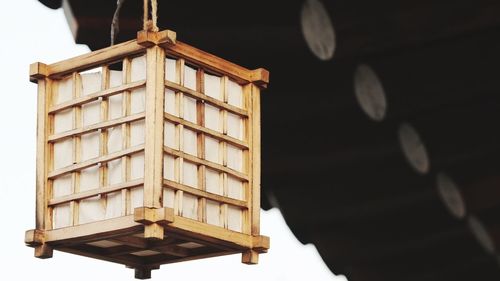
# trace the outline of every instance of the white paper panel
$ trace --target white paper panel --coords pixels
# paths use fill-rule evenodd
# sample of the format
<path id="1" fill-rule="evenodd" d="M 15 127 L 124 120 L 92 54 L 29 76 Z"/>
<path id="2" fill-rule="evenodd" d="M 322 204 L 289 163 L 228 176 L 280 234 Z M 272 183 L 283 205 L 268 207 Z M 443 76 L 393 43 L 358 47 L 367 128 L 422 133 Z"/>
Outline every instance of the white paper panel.
<path id="1" fill-rule="evenodd" d="M 122 132 L 121 127 L 117 126 L 118 127 L 113 127 L 109 129 L 108 130 L 108 140 L 107 147 L 108 153 L 113 153 L 122 150 Z"/>
<path id="2" fill-rule="evenodd" d="M 54 117 L 54 133 L 59 133 L 71 130 L 73 129 L 74 117 L 73 110 L 71 109 L 66 109 L 55 114 Z"/>
<path id="3" fill-rule="evenodd" d="M 205 159 L 212 162 L 216 163 L 221 164 L 222 162 L 219 155 L 219 141 L 216 139 L 206 136 L 205 139 Z"/>
<path id="4" fill-rule="evenodd" d="M 220 173 L 214 170 L 207 168 L 206 171 L 206 191 L 212 193 L 222 195 L 222 187 L 220 179 Z"/>
<path id="5" fill-rule="evenodd" d="M 175 181 L 175 159 L 173 156 L 169 155 L 164 155 L 163 170 L 163 177 L 166 179 L 173 181 Z"/>
<path id="6" fill-rule="evenodd" d="M 100 117 L 101 109 L 101 105 L 100 101 L 95 101 L 90 103 L 82 105 L 83 118 L 82 122 L 84 127 L 92 125 L 100 122 L 101 120 L 101 115 Z"/>
<path id="7" fill-rule="evenodd" d="M 197 123 L 197 115 L 196 104 L 196 100 L 192 98 L 184 96 L 184 103 L 183 101 L 184 108 L 183 106 L 184 114 L 184 119 L 193 123 Z"/>
<path id="8" fill-rule="evenodd" d="M 243 213 L 241 209 L 239 207 L 229 206 L 228 207 L 227 213 L 228 217 L 228 229 L 235 231 L 241 232 L 242 230 Z"/>
<path id="9" fill-rule="evenodd" d="M 176 79 L 176 60 L 168 58 L 167 58 L 165 62 L 165 79 L 172 82 L 177 82 Z"/>
<path id="10" fill-rule="evenodd" d="M 81 161 L 85 161 L 99 156 L 100 144 L 100 133 L 98 132 L 95 132 L 91 133 L 85 134 L 81 136 Z"/>
<path id="11" fill-rule="evenodd" d="M 142 121 L 138 121 L 130 123 L 130 146 L 135 146 L 139 145 L 144 144 L 145 140 L 145 120 L 140 120 Z"/>
<path id="12" fill-rule="evenodd" d="M 120 117 L 123 116 L 122 109 L 122 94 L 115 94 L 117 95 L 110 96 L 108 99 L 108 115 L 109 119 L 115 119 Z M 123 75 L 122 71 L 115 71 L 111 70 L 110 73 L 110 88 L 116 87 L 122 85 L 122 75 Z"/>
<path id="13" fill-rule="evenodd" d="M 169 122 L 164 122 L 164 145 L 171 148 L 178 149 L 176 139 L 176 128 L 174 124 Z"/>
<path id="14" fill-rule="evenodd" d="M 81 94 L 82 96 L 86 96 L 97 92 L 101 90 L 102 79 L 101 76 L 101 72 L 94 72 L 92 73 L 84 73 L 80 74 L 82 84 L 81 85 Z"/>
<path id="15" fill-rule="evenodd" d="M 244 192 L 243 183 L 238 179 L 234 177 L 230 176 L 228 176 L 228 197 L 240 200 L 244 200 Z"/>
<path id="16" fill-rule="evenodd" d="M 59 81 L 58 80 L 57 87 L 57 97 L 55 100 L 55 104 L 59 104 L 73 99 L 73 81 L 71 76 L 67 78 Z"/>
<path id="17" fill-rule="evenodd" d="M 183 165 L 182 182 L 184 184 L 193 187 L 197 188 L 198 186 L 198 182 L 197 165 L 184 161 Z"/>
<path id="18" fill-rule="evenodd" d="M 144 154 L 143 152 L 141 153 L 137 153 L 132 155 L 130 159 L 131 170 L 130 173 L 130 178 L 131 180 L 140 179 L 144 177 Z"/>
<path id="19" fill-rule="evenodd" d="M 169 188 L 164 188 L 163 191 L 163 207 L 174 208 L 175 196 L 174 190 L 173 190 Z"/>
<path id="20" fill-rule="evenodd" d="M 56 170 L 73 164 L 73 139 L 70 138 L 65 140 L 54 143 L 54 169 Z"/>
<path id="21" fill-rule="evenodd" d="M 57 178 L 53 180 L 53 198 L 56 198 L 64 196 L 69 195 L 72 193 L 72 174 L 68 174 Z"/>
<path id="22" fill-rule="evenodd" d="M 183 151 L 189 154 L 196 156 L 197 154 L 197 133 L 188 129 L 184 128 L 183 131 Z"/>
<path id="23" fill-rule="evenodd" d="M 116 87 L 122 85 L 123 81 L 123 73 L 122 71 L 110 70 L 109 75 L 110 73 L 110 88 Z"/>
<path id="24" fill-rule="evenodd" d="M 217 76 L 211 75 L 206 73 L 204 74 L 205 90 L 205 95 L 215 98 L 222 101 L 223 99 L 222 95 L 221 82 L 221 78 Z"/>
<path id="25" fill-rule="evenodd" d="M 62 204 L 55 207 L 54 206 L 53 213 L 53 228 L 55 229 L 70 226 L 71 221 L 70 214 L 70 204 L 68 203 L 66 204 Z"/>
<path id="26" fill-rule="evenodd" d="M 227 113 L 227 134 L 232 137 L 242 140 L 243 140 L 243 125 L 242 118 L 241 118 L 237 115 L 231 113 Z"/>
<path id="27" fill-rule="evenodd" d="M 175 92 L 169 89 L 165 89 L 164 109 L 165 111 L 166 112 L 175 116 L 178 116 L 177 108 L 176 103 L 176 97 Z"/>
<path id="28" fill-rule="evenodd" d="M 222 132 L 222 128 L 220 120 L 220 113 L 219 109 L 215 107 L 208 104 L 205 104 L 205 127 L 218 132 Z"/>
<path id="29" fill-rule="evenodd" d="M 122 175 L 122 159 L 118 159 L 108 162 L 108 185 L 112 185 L 121 183 L 123 182 Z"/>
<path id="30" fill-rule="evenodd" d="M 131 82 L 142 80 L 146 80 L 146 57 L 144 56 L 140 56 L 142 57 L 137 57 L 131 60 Z"/>
<path id="31" fill-rule="evenodd" d="M 136 89 L 132 91 L 131 92 L 130 100 L 131 100 L 130 108 L 131 114 L 133 114 L 140 113 L 145 111 L 145 89 L 143 86 L 142 88 Z"/>
<path id="32" fill-rule="evenodd" d="M 231 80 L 229 80 L 228 83 L 228 103 L 231 105 L 236 106 L 242 108 L 243 106 L 243 90 L 242 86 Z"/>
<path id="33" fill-rule="evenodd" d="M 109 96 L 108 103 L 108 116 L 110 120 L 119 118 L 123 116 L 122 107 L 122 102 L 123 102 L 122 98 L 123 94 L 117 94 L 110 97 Z"/>
<path id="34" fill-rule="evenodd" d="M 79 224 L 83 224 L 97 221 L 105 219 L 105 212 L 104 203 L 100 196 L 90 198 L 86 199 L 80 201 L 79 208 Z"/>
<path id="35" fill-rule="evenodd" d="M 207 223 L 210 224 L 218 226 L 222 226 L 223 225 L 221 219 L 220 208 L 220 204 L 217 202 L 210 200 L 206 200 L 206 209 Z"/>
<path id="36" fill-rule="evenodd" d="M 135 208 L 139 207 L 141 207 L 144 205 L 143 202 L 143 187 L 139 187 L 131 189 L 130 195 L 131 197 L 131 208 L 132 212 Z"/>
<path id="37" fill-rule="evenodd" d="M 236 147 L 229 144 L 227 144 L 227 166 L 230 168 L 241 172 L 243 169 L 243 151 L 240 149 Z"/>
<path id="38" fill-rule="evenodd" d="M 198 208 L 198 201 L 197 197 L 194 196 L 186 193 L 183 194 L 182 209 L 182 216 L 188 218 L 197 220 L 198 218 L 197 212 Z"/>
<path id="39" fill-rule="evenodd" d="M 84 191 L 99 188 L 99 168 L 96 164 L 95 166 L 82 170 L 81 169 L 80 178 L 80 191 Z"/>
<path id="40" fill-rule="evenodd" d="M 121 191 L 117 191 L 119 192 L 109 193 L 106 197 L 107 199 L 105 211 L 105 218 L 108 219 L 118 217 L 122 215 L 122 196 Z"/>
<path id="41" fill-rule="evenodd" d="M 185 65 L 184 74 L 184 86 L 193 90 L 196 90 L 196 70 L 190 67 L 186 66 Z"/>

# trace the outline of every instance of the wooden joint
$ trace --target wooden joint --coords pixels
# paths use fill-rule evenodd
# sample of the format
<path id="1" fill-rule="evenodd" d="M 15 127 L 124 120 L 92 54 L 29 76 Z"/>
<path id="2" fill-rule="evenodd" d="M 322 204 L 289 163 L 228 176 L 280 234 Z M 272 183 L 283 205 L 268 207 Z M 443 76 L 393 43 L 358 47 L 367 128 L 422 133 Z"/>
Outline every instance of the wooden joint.
<path id="1" fill-rule="evenodd" d="M 168 225 L 174 221 L 174 210 L 171 208 L 156 208 L 140 207 L 134 209 L 134 221 L 145 225 L 144 230 L 144 238 L 150 239 L 163 240 L 164 236 L 164 226 Z"/>
<path id="2" fill-rule="evenodd" d="M 30 82 L 37 83 L 39 79 L 45 79 L 48 75 L 48 69 L 46 64 L 39 62 L 35 62 L 30 65 L 29 74 L 30 78 Z"/>
<path id="3" fill-rule="evenodd" d="M 261 88 L 265 88 L 264 89 L 268 87 L 270 74 L 269 71 L 263 68 L 257 68 L 259 69 L 252 70 L 250 76 L 251 82 L 253 82 L 253 83 Z"/>
<path id="4" fill-rule="evenodd" d="M 45 243 L 41 245 L 35 247 L 35 252 L 34 256 L 37 258 L 43 259 L 52 258 L 53 256 L 53 248 L 49 245 Z"/>
<path id="5" fill-rule="evenodd" d="M 176 44 L 176 32 L 170 30 L 166 30 L 159 32 L 143 30 L 137 32 L 137 43 L 142 46 L 147 47 L 151 47 L 155 45 L 171 45 Z"/>
<path id="6" fill-rule="evenodd" d="M 259 253 L 267 253 L 267 252 L 270 247 L 270 238 L 266 236 L 253 236 L 252 241 L 252 250 L 253 250 Z"/>
<path id="7" fill-rule="evenodd" d="M 251 265 L 254 264 L 258 264 L 259 253 L 257 251 L 253 250 L 249 250 L 242 253 L 242 263 Z"/>
<path id="8" fill-rule="evenodd" d="M 174 210 L 171 208 L 155 208 L 143 207 L 139 207 L 134 209 L 134 221 L 146 225 L 154 224 L 156 223 L 160 225 L 166 225 L 172 223 L 174 220 Z"/>
<path id="9" fill-rule="evenodd" d="M 34 247 L 39 246 L 43 244 L 45 240 L 45 234 L 43 230 L 35 229 L 33 230 L 29 230 L 25 232 L 25 242 L 27 246 Z"/>

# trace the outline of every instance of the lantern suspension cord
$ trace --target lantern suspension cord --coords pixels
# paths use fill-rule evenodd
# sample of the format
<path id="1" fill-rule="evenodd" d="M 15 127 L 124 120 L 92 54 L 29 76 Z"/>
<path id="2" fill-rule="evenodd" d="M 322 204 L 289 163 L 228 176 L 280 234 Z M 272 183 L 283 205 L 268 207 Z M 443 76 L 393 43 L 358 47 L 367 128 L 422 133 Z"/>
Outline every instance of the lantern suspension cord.
<path id="1" fill-rule="evenodd" d="M 159 31 L 157 24 L 157 9 L 158 5 L 157 0 L 144 0 L 143 3 L 143 28 L 144 30 L 155 31 Z M 149 19 L 149 1 L 151 1 L 151 22 Z"/>
<path id="2" fill-rule="evenodd" d="M 111 27 L 110 38 L 111 45 L 114 45 L 117 35 L 119 32 L 119 16 L 121 8 L 125 0 L 117 0 L 117 6 L 115 12 L 113 16 Z"/>

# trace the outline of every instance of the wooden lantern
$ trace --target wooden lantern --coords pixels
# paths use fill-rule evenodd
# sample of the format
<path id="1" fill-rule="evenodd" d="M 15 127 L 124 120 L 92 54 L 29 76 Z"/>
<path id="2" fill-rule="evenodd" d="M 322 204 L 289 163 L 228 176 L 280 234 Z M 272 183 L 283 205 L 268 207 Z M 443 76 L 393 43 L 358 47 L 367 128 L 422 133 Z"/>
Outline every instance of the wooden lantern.
<path id="1" fill-rule="evenodd" d="M 35 257 L 51 258 L 53 249 L 122 264 L 135 269 L 136 278 L 149 278 L 151 271 L 163 264 L 242 252 L 242 263 L 257 264 L 259 253 L 265 253 L 269 247 L 269 238 L 259 234 L 260 196 L 260 90 L 267 87 L 269 74 L 265 69 L 249 70 L 177 41 L 175 32 L 167 30 L 161 32 L 139 31 L 137 39 L 53 64 L 33 63 L 30 68 L 30 79 L 38 85 L 38 99 L 36 229 L 27 231 L 25 242 L 35 248 Z"/>

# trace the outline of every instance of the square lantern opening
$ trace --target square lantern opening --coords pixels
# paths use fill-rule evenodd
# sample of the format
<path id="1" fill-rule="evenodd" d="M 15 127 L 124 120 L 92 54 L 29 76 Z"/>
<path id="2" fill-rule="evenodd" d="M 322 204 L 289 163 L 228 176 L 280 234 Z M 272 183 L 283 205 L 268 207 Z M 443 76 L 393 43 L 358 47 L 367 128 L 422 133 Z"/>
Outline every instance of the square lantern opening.
<path id="1" fill-rule="evenodd" d="M 265 69 L 249 70 L 177 41 L 173 31 L 162 32 L 140 31 L 137 39 L 50 65 L 35 62 L 30 69 L 31 79 L 38 84 L 37 195 L 36 229 L 26 232 L 26 243 L 35 248 L 35 256 L 42 258 L 51 257 L 53 249 L 123 264 L 136 270 L 136 278 L 149 278 L 151 270 L 163 264 L 237 253 L 242 253 L 243 263 L 257 263 L 258 255 L 269 249 L 269 238 L 260 235 L 259 224 L 260 200 L 260 90 L 267 86 L 269 74 Z"/>

